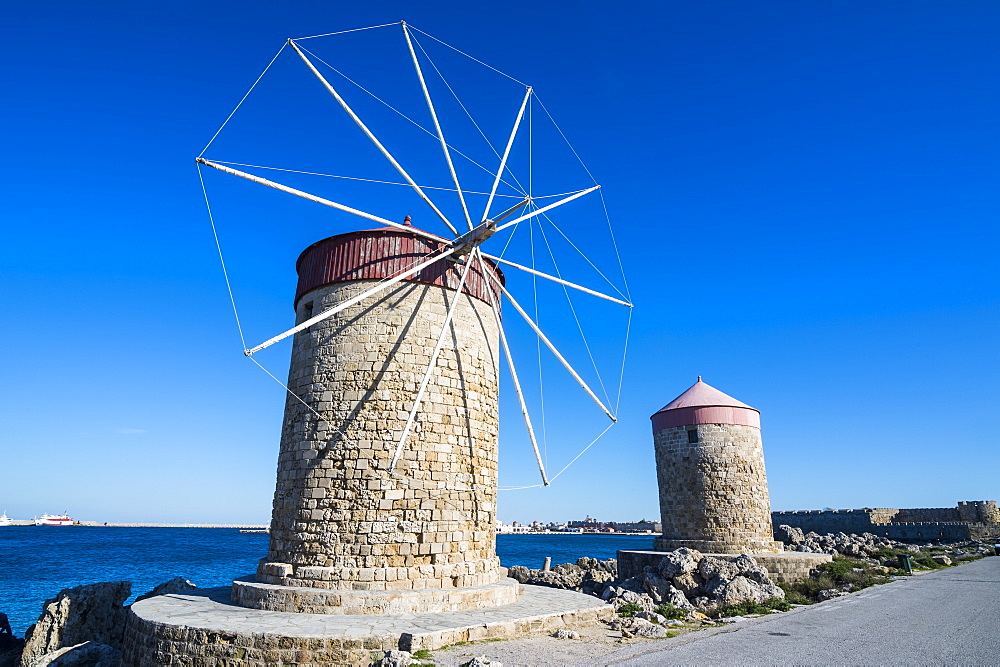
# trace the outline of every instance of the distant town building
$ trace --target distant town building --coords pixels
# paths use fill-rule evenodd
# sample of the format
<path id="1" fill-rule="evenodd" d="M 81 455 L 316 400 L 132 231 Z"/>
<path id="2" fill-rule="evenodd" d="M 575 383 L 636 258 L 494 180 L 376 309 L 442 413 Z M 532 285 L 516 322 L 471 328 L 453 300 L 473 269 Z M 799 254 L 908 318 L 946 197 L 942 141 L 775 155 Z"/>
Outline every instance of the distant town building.
<path id="1" fill-rule="evenodd" d="M 541 532 L 577 532 L 638 533 L 654 534 L 660 532 L 660 523 L 646 520 L 635 522 L 600 522 L 588 516 L 584 521 L 572 521 L 564 523 L 552 522 L 546 524 L 535 520 L 528 525 L 523 525 L 516 521 L 506 524 L 498 521 L 496 525 L 497 532 L 501 534 Z"/>
<path id="2" fill-rule="evenodd" d="M 637 522 L 616 522 L 612 521 L 602 522 L 592 518 L 588 515 L 583 521 L 571 521 L 566 524 L 568 529 L 587 532 L 606 532 L 629 533 L 661 533 L 661 523 L 659 522 L 642 520 Z"/>
<path id="3" fill-rule="evenodd" d="M 504 524 L 498 521 L 496 528 L 498 534 L 504 534 L 527 533 L 531 532 L 530 526 L 522 526 L 516 521 L 511 524 Z"/>

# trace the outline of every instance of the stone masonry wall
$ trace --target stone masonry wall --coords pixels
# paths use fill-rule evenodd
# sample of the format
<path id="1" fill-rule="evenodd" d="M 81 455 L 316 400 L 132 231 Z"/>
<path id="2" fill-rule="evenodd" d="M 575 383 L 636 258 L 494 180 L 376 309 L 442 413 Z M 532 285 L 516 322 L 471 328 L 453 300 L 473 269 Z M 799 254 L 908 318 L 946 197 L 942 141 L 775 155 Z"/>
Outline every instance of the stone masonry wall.
<path id="1" fill-rule="evenodd" d="M 822 534 L 839 532 L 861 534 L 865 532 L 874 532 L 874 526 L 869 510 L 828 510 L 826 511 L 788 511 L 772 513 L 772 521 L 775 528 L 783 524 L 799 528 L 807 532 L 811 531 Z"/>
<path id="2" fill-rule="evenodd" d="M 883 508 L 878 508 L 876 509 L 866 510 L 869 514 L 871 522 L 876 524 L 889 523 L 895 520 L 900 511 L 899 509 Z"/>
<path id="3" fill-rule="evenodd" d="M 654 433 L 654 439 L 663 533 L 656 541 L 658 551 L 687 547 L 710 553 L 772 553 L 780 550 L 780 545 L 774 542 L 770 516 L 770 506 L 760 429 L 752 426 L 722 424 L 670 427 Z M 686 431 L 697 428 L 699 443 L 691 445 Z"/>
<path id="4" fill-rule="evenodd" d="M 860 534 L 866 532 L 893 539 L 906 540 L 950 540 L 989 539 L 1000 535 L 1000 512 L 995 501 L 962 501 L 954 508 L 911 508 L 907 509 L 873 508 L 841 510 L 788 511 L 772 513 L 772 523 L 775 530 L 781 525 L 787 525 L 822 534 L 839 532 Z"/>
<path id="5" fill-rule="evenodd" d="M 1000 509 L 995 501 L 963 501 L 958 503 L 957 510 L 962 521 L 992 524 L 1000 524 Z"/>
<path id="6" fill-rule="evenodd" d="M 955 508 L 913 508 L 911 509 L 900 509 L 892 521 L 897 523 L 902 522 L 953 522 L 962 521 L 959 511 Z"/>
<path id="7" fill-rule="evenodd" d="M 412 632 L 398 633 L 319 634 L 312 636 L 283 635 L 280 628 L 262 626 L 258 632 L 206 629 L 180 624 L 169 624 L 143 619 L 132 611 L 127 616 L 121 665 L 139 667 L 166 665 L 191 666 L 259 667 L 263 665 L 371 665 L 389 650 L 419 651 L 432 650 L 458 643 L 510 638 L 517 635 L 547 633 L 557 628 L 596 624 L 599 620 L 609 620 L 614 614 L 614 607 L 597 602 L 596 606 L 559 613 L 534 613 L 523 617 L 488 623 L 470 621 L 468 625 L 455 627 L 424 628 L 414 627 Z"/>
<path id="8" fill-rule="evenodd" d="M 345 590 L 410 590 L 488 585 L 501 579 L 495 550 L 498 414 L 498 330 L 490 305 L 463 294 L 407 445 L 392 477 L 387 469 L 455 291 L 439 286 L 404 282 L 374 299 L 355 305 L 295 336 L 288 385 L 294 395 L 287 398 L 281 441 L 268 556 L 258 568 L 257 580 L 263 583 Z M 302 321 L 375 285 L 366 279 L 320 287 L 298 299 L 297 321 Z"/>

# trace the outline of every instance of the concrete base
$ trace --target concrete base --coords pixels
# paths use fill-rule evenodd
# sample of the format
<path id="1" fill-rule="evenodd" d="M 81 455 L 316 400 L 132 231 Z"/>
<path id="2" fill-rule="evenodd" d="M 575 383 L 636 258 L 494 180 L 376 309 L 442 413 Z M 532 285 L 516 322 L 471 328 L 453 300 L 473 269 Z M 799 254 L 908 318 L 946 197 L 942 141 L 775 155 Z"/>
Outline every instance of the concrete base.
<path id="1" fill-rule="evenodd" d="M 717 554 L 722 553 L 746 553 L 740 550 L 752 549 L 753 553 L 768 554 L 782 553 L 785 545 L 779 541 L 763 541 L 736 543 L 714 540 L 686 540 L 665 538 L 661 536 L 654 539 L 654 551 L 672 551 L 682 548 L 686 548 L 705 553 Z"/>
<path id="2" fill-rule="evenodd" d="M 831 555 L 805 552 L 784 552 L 779 554 L 749 554 L 756 562 L 767 570 L 771 579 L 776 583 L 790 583 L 807 579 L 811 570 L 821 564 L 833 561 Z M 623 551 L 617 551 L 619 575 L 622 579 L 640 575 L 647 566 L 657 567 L 664 554 L 662 551 Z M 727 554 L 705 553 L 703 555 L 721 558 L 731 558 L 740 554 Z"/>
<path id="3" fill-rule="evenodd" d="M 613 608 L 594 597 L 565 590 L 525 585 L 517 602 L 505 606 L 459 612 L 385 615 L 340 615 L 291 613 L 248 609 L 231 603 L 229 587 L 153 597 L 131 605 L 123 642 L 123 665 L 233 665 L 337 663 L 368 664 L 388 650 L 432 650 L 457 642 L 509 637 L 612 618 Z"/>
<path id="4" fill-rule="evenodd" d="M 492 585 L 474 587 L 401 591 L 352 591 L 284 586 L 260 583 L 250 577 L 233 581 L 232 601 L 239 606 L 260 610 L 315 614 L 349 615 L 368 614 L 413 614 L 449 612 L 494 607 L 514 603 L 518 600 L 519 584 L 515 579 L 505 578 Z"/>

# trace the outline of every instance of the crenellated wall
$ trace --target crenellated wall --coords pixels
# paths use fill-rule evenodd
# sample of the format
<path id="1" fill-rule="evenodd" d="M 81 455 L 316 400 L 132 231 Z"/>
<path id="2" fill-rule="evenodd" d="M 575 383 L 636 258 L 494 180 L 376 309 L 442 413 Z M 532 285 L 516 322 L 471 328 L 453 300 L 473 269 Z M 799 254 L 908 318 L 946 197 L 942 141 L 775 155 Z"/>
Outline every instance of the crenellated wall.
<path id="1" fill-rule="evenodd" d="M 772 522 L 775 528 L 780 525 L 788 525 L 799 528 L 807 532 L 811 531 L 822 534 L 835 532 L 854 533 L 873 532 L 873 522 L 870 514 L 871 510 L 863 509 L 855 510 L 814 510 L 783 512 L 772 512 Z"/>
<path id="2" fill-rule="evenodd" d="M 915 508 L 911 509 L 900 509 L 893 522 L 957 522 L 965 520 L 960 515 L 959 510 L 955 508 Z"/>
<path id="3" fill-rule="evenodd" d="M 962 501 L 954 508 L 922 508 L 908 509 L 876 508 L 772 512 L 772 526 L 787 525 L 822 534 L 839 532 L 860 534 L 866 532 L 896 540 L 950 540 L 989 539 L 1000 537 L 1000 512 L 995 501 Z"/>
<path id="4" fill-rule="evenodd" d="M 963 501 L 958 503 L 957 511 L 961 521 L 988 523 L 1000 523 L 1000 511 L 996 501 Z"/>

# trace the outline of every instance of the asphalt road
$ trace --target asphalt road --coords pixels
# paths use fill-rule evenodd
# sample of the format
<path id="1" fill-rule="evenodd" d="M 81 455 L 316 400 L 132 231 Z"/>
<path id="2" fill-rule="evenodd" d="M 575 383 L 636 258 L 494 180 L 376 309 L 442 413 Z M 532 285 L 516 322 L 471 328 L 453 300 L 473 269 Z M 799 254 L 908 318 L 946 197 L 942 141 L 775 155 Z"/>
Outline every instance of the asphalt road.
<path id="1" fill-rule="evenodd" d="M 680 637 L 668 647 L 661 643 L 632 647 L 604 656 L 601 665 L 730 665 L 735 664 L 858 665 L 1000 665 L 1000 557 L 989 558 L 875 587 L 817 605 L 739 623 L 714 634 L 693 633 L 689 639 Z"/>

